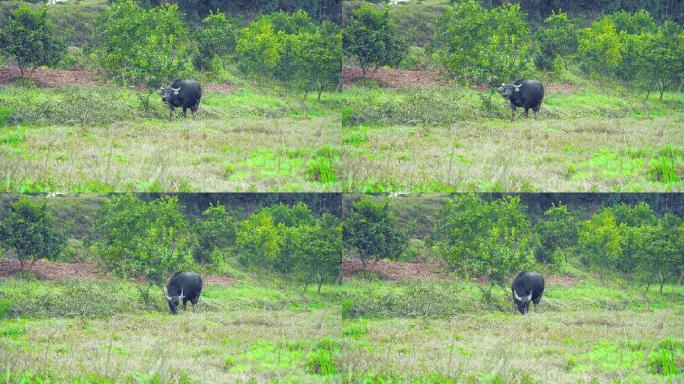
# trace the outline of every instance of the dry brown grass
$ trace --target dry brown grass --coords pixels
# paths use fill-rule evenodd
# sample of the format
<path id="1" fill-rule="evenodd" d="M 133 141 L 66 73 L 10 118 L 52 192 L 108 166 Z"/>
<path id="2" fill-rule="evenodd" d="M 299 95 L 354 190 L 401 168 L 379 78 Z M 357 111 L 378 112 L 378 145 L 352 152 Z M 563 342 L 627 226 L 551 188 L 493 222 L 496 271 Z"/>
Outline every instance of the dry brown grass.
<path id="1" fill-rule="evenodd" d="M 402 377 L 408 382 L 413 378 L 439 374 L 455 379 L 501 373 L 507 381 L 516 382 L 515 377 L 526 371 L 532 379 L 546 383 L 569 383 L 588 382 L 593 379 L 602 382 L 627 379 L 631 375 L 640 377 L 643 382 L 666 382 L 667 377 L 648 374 L 645 361 L 635 370 L 607 370 L 600 367 L 601 361 L 586 361 L 579 357 L 600 342 L 608 342 L 618 347 L 629 341 L 633 345 L 640 342 L 651 343 L 667 338 L 680 339 L 684 336 L 684 312 L 677 311 L 630 312 L 538 312 L 524 316 L 509 314 L 482 314 L 457 316 L 447 320 L 421 319 L 362 320 L 346 321 L 345 326 L 366 326 L 367 335 L 350 340 L 341 359 L 344 371 L 357 373 L 370 372 L 385 372 Z M 622 346 L 624 353 L 629 355 L 629 347 Z M 575 368 L 580 364 L 587 365 L 582 369 Z"/>
<path id="2" fill-rule="evenodd" d="M 340 141 L 339 122 L 331 118 L 322 117 L 306 119 L 281 119 L 177 120 L 171 123 L 154 120 L 115 123 L 105 127 L 58 126 L 28 128 L 22 143 L 0 156 L 0 178 L 19 184 L 25 179 L 38 182 L 47 180 L 56 185 L 54 189 L 70 191 L 83 189 L 88 183 L 98 185 L 104 190 L 125 191 L 131 190 L 186 191 L 322 191 L 331 189 L 330 183 L 319 183 L 307 173 L 306 162 L 323 146 L 336 146 Z M 254 158 L 258 150 L 265 154 L 265 159 Z"/>
<path id="3" fill-rule="evenodd" d="M 27 323 L 24 335 L 17 339 L 0 338 L 0 368 L 12 372 L 32 371 L 57 372 L 63 377 L 91 374 L 121 379 L 136 372 L 151 374 L 159 373 L 162 382 L 179 382 L 183 376 L 195 382 L 217 383 L 290 381 L 308 383 L 325 381 L 323 377 L 311 373 L 306 366 L 306 359 L 302 357 L 320 339 L 338 337 L 340 327 L 339 314 L 324 310 L 303 313 L 283 311 L 255 311 L 183 313 L 175 317 L 165 314 L 121 315 L 101 320 L 75 319 L 52 319 Z"/>
<path id="4" fill-rule="evenodd" d="M 684 147 L 684 121 L 680 118 L 634 119 L 621 119 L 533 120 L 520 120 L 513 123 L 493 120 L 459 124 L 449 127 L 404 126 L 344 128 L 344 136 L 354 132 L 367 135 L 367 140 L 357 146 L 346 145 L 341 162 L 343 189 L 349 191 L 363 191 L 387 189 L 409 191 L 493 190 L 508 191 L 647 191 L 684 190 L 684 183 L 668 184 L 648 180 L 648 168 L 640 169 L 636 175 L 627 172 L 613 176 L 604 176 L 600 169 L 584 168 L 583 163 L 589 160 L 598 150 L 609 150 L 628 160 L 627 150 L 644 150 L 646 162 L 650 153 L 666 146 Z M 583 171 L 588 174 L 580 178 L 576 173 Z"/>

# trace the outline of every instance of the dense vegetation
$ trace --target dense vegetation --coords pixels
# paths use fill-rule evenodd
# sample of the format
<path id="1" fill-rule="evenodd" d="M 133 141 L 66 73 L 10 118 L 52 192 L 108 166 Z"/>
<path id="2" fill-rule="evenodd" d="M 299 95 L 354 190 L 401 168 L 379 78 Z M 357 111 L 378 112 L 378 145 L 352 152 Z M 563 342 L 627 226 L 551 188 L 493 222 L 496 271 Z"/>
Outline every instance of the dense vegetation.
<path id="1" fill-rule="evenodd" d="M 581 69 L 587 76 L 606 75 L 648 92 L 657 91 L 661 98 L 665 91 L 681 90 L 684 82 L 684 31 L 681 25 L 669 20 L 658 23 L 647 10 L 641 9 L 635 12 L 621 11 L 603 14 L 584 29 L 581 19 L 573 19 L 560 9 L 545 16 L 542 24 L 536 27 L 528 22 L 524 7 L 514 1 L 502 6 L 488 8 L 476 0 L 455 2 L 436 18 L 434 35 L 424 55 L 432 56 L 443 67 L 445 72 L 464 83 L 486 84 L 491 87 L 512 79 L 524 78 L 532 74 L 535 67 L 544 71 L 563 71 L 570 64 Z M 364 5 L 352 11 L 346 26 L 348 37 L 345 41 L 347 54 L 363 68 L 368 65 L 370 52 L 374 55 L 371 62 L 380 65 L 396 66 L 406 57 L 406 50 L 401 47 L 410 42 L 396 32 L 396 21 L 390 17 L 390 8 L 378 9 L 370 5 Z M 411 58 L 409 62 L 416 63 L 427 60 Z M 380 19 L 387 27 L 377 27 Z M 356 35 L 365 36 L 366 41 L 359 40 Z M 382 38 L 373 35 L 383 34 Z"/>
<path id="2" fill-rule="evenodd" d="M 255 272 L 276 274 L 286 282 L 300 282 L 305 288 L 311 284 L 316 285 L 319 292 L 324 283 L 334 282 L 338 277 L 342 254 L 341 241 L 341 223 L 337 217 L 328 213 L 317 215 L 303 201 L 292 206 L 284 204 L 265 206 L 250 214 L 226 211 L 224 204 L 211 205 L 199 216 L 189 219 L 177 197 L 165 197 L 144 201 L 133 195 L 122 194 L 108 199 L 93 213 L 92 227 L 86 238 L 78 238 L 77 249 L 66 249 L 65 235 L 51 213 L 46 201 L 23 198 L 16 200 L 0 223 L 0 244 L 21 260 L 23 267 L 26 260 L 32 264 L 38 259 L 64 260 L 75 254 L 91 254 L 90 261 L 102 263 L 107 271 L 124 278 L 142 278 L 150 284 L 143 291 L 146 296 L 152 286 L 163 287 L 166 280 L 174 271 L 201 267 L 208 270 L 221 271 L 233 264 Z"/>
<path id="3" fill-rule="evenodd" d="M 517 195 L 484 200 L 477 195 L 463 194 L 435 204 L 442 208 L 434 208 L 434 220 L 421 224 L 420 245 L 406 241 L 393 240 L 392 245 L 369 255 L 364 246 L 388 237 L 388 233 L 398 233 L 392 236 L 411 237 L 406 231 L 416 227 L 417 223 L 400 223 L 395 213 L 407 208 L 403 205 L 390 209 L 391 200 L 377 202 L 370 198 L 359 199 L 351 205 L 345 219 L 345 243 L 349 251 L 357 251 L 360 257 L 376 260 L 382 258 L 400 260 L 420 258 L 438 262 L 465 279 L 472 277 L 484 278 L 494 285 L 506 286 L 517 270 L 539 269 L 564 273 L 576 268 L 620 276 L 630 283 L 639 283 L 647 288 L 655 283 L 661 292 L 665 284 L 681 284 L 684 278 L 684 222 L 680 214 L 674 214 L 667 210 L 656 213 L 646 201 L 633 205 L 622 203 L 605 205 L 594 211 L 579 211 L 562 204 L 553 204 L 540 214 L 532 215 Z"/>

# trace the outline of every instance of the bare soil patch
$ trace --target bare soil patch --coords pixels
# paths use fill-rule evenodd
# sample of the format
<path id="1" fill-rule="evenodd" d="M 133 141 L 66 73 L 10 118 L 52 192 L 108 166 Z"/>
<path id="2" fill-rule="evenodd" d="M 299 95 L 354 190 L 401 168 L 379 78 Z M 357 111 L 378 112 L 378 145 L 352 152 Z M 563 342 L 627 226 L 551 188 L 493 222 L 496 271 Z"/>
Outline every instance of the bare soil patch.
<path id="1" fill-rule="evenodd" d="M 96 264 L 84 263 L 47 262 L 39 260 L 31 267 L 29 263 L 24 264 L 25 270 L 30 271 L 36 275 L 40 280 L 57 281 L 71 279 L 86 279 L 107 278 L 105 275 L 96 270 Z M 0 260 L 0 277 L 8 277 L 20 270 L 20 262 L 15 259 Z"/>
<path id="2" fill-rule="evenodd" d="M 350 85 L 359 80 L 364 78 L 376 81 L 380 86 L 390 88 L 423 87 L 440 87 L 447 86 L 449 82 L 440 77 L 440 73 L 431 71 L 403 70 L 380 68 L 376 70 L 368 69 L 364 77 L 361 68 L 353 67 L 343 68 L 342 77 L 343 85 Z"/>
<path id="3" fill-rule="evenodd" d="M 437 264 L 425 263 L 417 263 L 397 262 L 381 260 L 374 263 L 372 262 L 367 263 L 365 270 L 375 273 L 383 280 L 396 281 L 401 281 L 411 279 L 442 279 L 446 277 L 440 270 L 441 266 Z M 364 270 L 361 260 L 355 259 L 343 260 L 342 269 L 342 274 L 343 278 L 350 278 Z"/>
<path id="4" fill-rule="evenodd" d="M 97 72 L 73 70 L 61 70 L 45 68 L 37 68 L 32 74 L 30 70 L 24 71 L 24 77 L 33 81 L 39 86 L 49 88 L 61 88 L 77 86 L 90 87 L 105 86 L 106 82 L 99 78 Z M 0 68 L 0 85 L 10 85 L 17 80 L 21 78 L 21 74 L 19 68 L 13 67 Z M 204 92 L 229 93 L 235 92 L 237 88 L 234 85 L 226 84 L 213 83 L 202 85 Z M 141 85 L 135 85 L 133 88 L 138 91 L 145 92 L 147 88 Z"/>
<path id="5" fill-rule="evenodd" d="M 69 86 L 101 86 L 105 84 L 97 78 L 97 73 L 93 72 L 73 70 L 61 70 L 42 68 L 37 68 L 32 74 L 29 69 L 24 72 L 24 77 L 33 80 L 40 86 L 51 88 L 63 88 Z M 17 79 L 21 78 L 20 69 L 13 67 L 0 68 L 0 84 L 5 85 L 11 85 Z"/>
<path id="6" fill-rule="evenodd" d="M 109 275 L 98 270 L 97 265 L 89 263 L 75 263 L 57 262 L 38 260 L 32 267 L 27 262 L 24 269 L 34 274 L 39 280 L 54 281 L 61 281 L 71 279 L 110 279 Z M 20 270 L 20 264 L 18 260 L 14 259 L 5 259 L 0 261 L 0 278 L 8 278 Z M 234 284 L 236 280 L 227 276 L 207 276 L 203 278 L 205 284 L 212 285 L 228 286 Z M 142 278 L 137 278 L 133 280 L 138 283 L 144 283 L 147 281 Z"/>
<path id="7" fill-rule="evenodd" d="M 413 279 L 446 279 L 448 277 L 440 264 L 432 263 L 419 263 L 397 262 L 385 260 L 381 260 L 376 263 L 368 262 L 366 266 L 365 270 L 376 274 L 380 278 L 384 280 L 398 282 Z M 354 259 L 343 260 L 342 269 L 342 278 L 350 278 L 364 271 L 362 260 Z M 573 278 L 565 276 L 549 276 L 544 279 L 548 286 L 554 285 L 569 286 L 573 286 L 576 282 Z M 478 284 L 488 284 L 490 280 L 480 277 L 471 279 Z M 510 279 L 509 285 L 511 284 L 515 276 Z"/>

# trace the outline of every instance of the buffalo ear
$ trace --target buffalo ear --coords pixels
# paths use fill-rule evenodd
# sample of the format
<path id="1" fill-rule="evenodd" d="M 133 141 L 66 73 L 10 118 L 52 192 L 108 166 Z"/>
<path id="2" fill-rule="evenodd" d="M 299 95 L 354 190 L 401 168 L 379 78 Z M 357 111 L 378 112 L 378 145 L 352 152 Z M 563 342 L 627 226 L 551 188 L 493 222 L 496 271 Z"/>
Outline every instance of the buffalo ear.
<path id="1" fill-rule="evenodd" d="M 158 88 L 160 89 L 156 92 L 161 95 L 163 94 L 163 88 Z"/>

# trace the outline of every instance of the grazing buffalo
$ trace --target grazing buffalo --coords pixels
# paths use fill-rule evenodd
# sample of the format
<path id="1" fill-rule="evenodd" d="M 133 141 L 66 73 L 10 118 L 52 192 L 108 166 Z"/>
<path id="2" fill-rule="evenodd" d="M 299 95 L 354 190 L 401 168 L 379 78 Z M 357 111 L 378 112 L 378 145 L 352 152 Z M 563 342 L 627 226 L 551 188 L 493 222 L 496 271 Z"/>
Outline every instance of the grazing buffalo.
<path id="1" fill-rule="evenodd" d="M 177 107 L 183 108 L 183 117 L 186 117 L 187 108 L 191 108 L 193 120 L 202 96 L 202 92 L 199 82 L 192 80 L 187 80 L 177 79 L 168 87 L 163 87 L 158 90 L 163 102 L 168 104 L 170 110 L 169 113 L 169 122 L 172 118 L 174 109 Z"/>
<path id="2" fill-rule="evenodd" d="M 192 304 L 192 309 L 194 311 L 200 297 L 202 289 L 202 280 L 199 274 L 192 272 L 175 272 L 169 279 L 167 283 L 166 296 L 171 314 L 176 314 L 178 311 L 178 304 L 182 301 L 183 305 L 183 309 L 187 309 L 186 305 L 189 300 Z"/>
<path id="3" fill-rule="evenodd" d="M 534 303 L 536 308 L 540 301 L 544 290 L 544 279 L 539 273 L 533 272 L 520 272 L 516 277 L 511 287 L 513 296 L 514 303 L 521 314 L 525 314 L 529 309 L 529 304 L 531 300 Z"/>
<path id="4" fill-rule="evenodd" d="M 497 90 L 502 96 L 509 100 L 512 111 L 512 122 L 515 118 L 516 108 L 520 107 L 525 109 L 525 117 L 528 117 L 529 108 L 533 109 L 536 118 L 540 108 L 544 95 L 544 89 L 540 81 L 536 80 L 517 80 L 512 84 L 503 84 Z"/>

